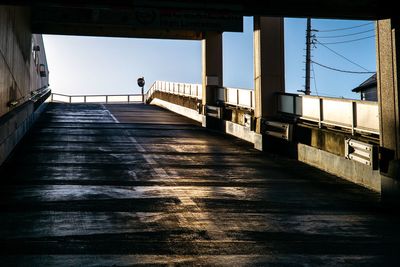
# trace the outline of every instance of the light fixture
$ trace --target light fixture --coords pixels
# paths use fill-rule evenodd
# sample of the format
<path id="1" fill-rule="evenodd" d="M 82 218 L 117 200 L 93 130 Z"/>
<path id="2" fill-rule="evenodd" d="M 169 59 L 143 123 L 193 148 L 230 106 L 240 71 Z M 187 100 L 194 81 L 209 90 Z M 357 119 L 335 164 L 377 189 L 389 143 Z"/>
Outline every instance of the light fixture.
<path id="1" fill-rule="evenodd" d="M 44 64 L 40 64 L 39 67 L 40 78 L 41 77 L 47 77 L 46 68 Z"/>
<path id="2" fill-rule="evenodd" d="M 13 100 L 15 101 L 9 101 L 7 104 L 8 107 L 14 107 L 18 105 L 19 103 L 19 101 L 17 100 Z"/>

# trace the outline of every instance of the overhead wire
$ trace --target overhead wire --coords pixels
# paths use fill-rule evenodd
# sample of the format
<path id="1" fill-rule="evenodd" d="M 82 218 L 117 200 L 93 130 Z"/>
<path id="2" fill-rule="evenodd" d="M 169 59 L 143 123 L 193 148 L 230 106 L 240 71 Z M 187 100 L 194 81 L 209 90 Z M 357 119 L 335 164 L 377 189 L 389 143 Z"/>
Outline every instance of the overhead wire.
<path id="1" fill-rule="evenodd" d="M 320 44 L 323 44 L 327 45 L 338 44 L 349 43 L 358 41 L 366 39 L 373 38 L 376 36 L 374 35 L 370 36 L 369 36 L 361 38 L 344 41 L 332 42 L 324 42 Z"/>
<path id="2" fill-rule="evenodd" d="M 375 72 L 365 71 L 366 72 L 354 71 L 346 70 L 335 68 L 328 66 L 325 65 L 314 61 L 311 62 L 313 63 L 324 68 L 335 71 L 344 73 L 357 74 L 375 74 Z"/>
<path id="3" fill-rule="evenodd" d="M 319 96 L 319 94 L 317 88 L 316 77 L 314 69 L 313 61 L 311 61 L 311 69 L 313 73 L 314 86 L 316 93 L 317 96 Z"/>
<path id="4" fill-rule="evenodd" d="M 369 25 L 371 25 L 375 22 L 369 22 L 367 23 L 355 26 L 343 28 L 334 29 L 326 30 L 319 30 L 319 32 L 331 32 L 340 31 L 352 29 L 357 28 L 363 27 Z"/>
<path id="5" fill-rule="evenodd" d="M 368 30 L 360 32 L 348 34 L 341 35 L 327 36 L 317 36 L 317 38 L 339 38 L 351 36 L 358 35 L 366 33 L 376 31 L 373 29 L 369 29 L 371 30 Z"/>
<path id="6" fill-rule="evenodd" d="M 349 62 L 356 66 L 357 66 L 362 69 L 366 71 L 366 72 L 370 72 L 370 71 L 357 63 L 356 63 L 353 61 L 344 56 L 332 49 L 327 46 L 323 43 L 322 43 L 317 40 L 314 41 L 319 44 L 320 44 L 324 47 L 329 50 L 333 53 Z"/>
<path id="7" fill-rule="evenodd" d="M 321 45 L 336 55 L 340 57 L 354 65 L 364 70 L 365 71 L 358 71 L 348 70 L 336 68 L 322 64 L 318 62 L 311 60 L 311 70 L 313 74 L 314 85 L 317 97 L 319 95 L 317 87 L 316 77 L 315 73 L 314 64 L 327 69 L 334 71 L 351 74 L 375 74 L 376 72 L 371 71 L 357 63 L 351 60 L 345 56 L 327 46 L 327 45 L 334 44 L 349 43 L 371 38 L 375 37 L 375 35 L 354 39 L 340 41 L 330 42 L 318 42 L 317 38 L 325 39 L 334 38 L 340 38 L 359 35 L 374 31 L 374 29 L 368 29 L 370 30 L 360 31 L 355 33 L 351 33 L 347 34 L 326 36 L 313 35 L 312 43 L 316 48 L 315 44 L 319 44 Z M 363 24 L 350 27 L 342 28 L 327 30 L 313 30 L 316 32 L 331 32 L 348 30 L 362 27 L 373 24 L 375 22 L 369 22 Z"/>

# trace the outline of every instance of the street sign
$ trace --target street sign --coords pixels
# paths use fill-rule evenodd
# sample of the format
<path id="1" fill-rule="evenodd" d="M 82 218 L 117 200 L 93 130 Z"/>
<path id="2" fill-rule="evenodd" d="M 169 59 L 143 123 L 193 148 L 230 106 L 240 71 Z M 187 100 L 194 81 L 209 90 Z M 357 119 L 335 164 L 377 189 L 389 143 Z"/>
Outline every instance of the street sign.
<path id="1" fill-rule="evenodd" d="M 145 83 L 144 77 L 141 77 L 137 79 L 137 83 L 139 87 L 144 87 Z"/>

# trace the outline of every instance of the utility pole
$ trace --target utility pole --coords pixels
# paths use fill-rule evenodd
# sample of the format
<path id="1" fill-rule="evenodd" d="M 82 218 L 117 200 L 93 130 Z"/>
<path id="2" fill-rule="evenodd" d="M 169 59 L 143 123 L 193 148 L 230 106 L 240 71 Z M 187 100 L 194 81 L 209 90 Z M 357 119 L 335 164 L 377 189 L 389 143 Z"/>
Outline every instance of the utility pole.
<path id="1" fill-rule="evenodd" d="M 311 18 L 307 18 L 306 40 L 306 66 L 305 71 L 306 69 L 305 82 L 305 88 L 304 92 L 306 95 L 310 95 L 311 93 L 310 87 L 311 67 L 311 30 Z"/>

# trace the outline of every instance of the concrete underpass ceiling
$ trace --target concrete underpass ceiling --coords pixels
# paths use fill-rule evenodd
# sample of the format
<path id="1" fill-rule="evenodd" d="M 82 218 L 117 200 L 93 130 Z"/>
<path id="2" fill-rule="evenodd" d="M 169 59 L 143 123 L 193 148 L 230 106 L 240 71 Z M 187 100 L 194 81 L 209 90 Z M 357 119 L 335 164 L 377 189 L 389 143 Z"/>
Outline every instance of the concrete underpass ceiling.
<path id="1" fill-rule="evenodd" d="M 230 31 L 239 32 L 243 31 L 243 16 L 224 10 L 210 10 L 183 8 L 155 7 L 146 5 L 140 6 L 92 6 L 36 5 L 32 7 L 32 31 L 36 33 L 59 34 L 87 35 L 104 36 L 115 36 L 159 38 L 185 39 L 200 40 L 203 36 L 202 32 L 209 31 L 219 32 Z"/>
<path id="2" fill-rule="evenodd" d="M 83 1 L 39 0 L 35 1 L 17 0 L 15 1 L 0 1 L 0 3 L 26 5 L 31 7 L 32 31 L 35 33 L 54 34 L 106 36 L 185 39 L 198 40 L 203 39 L 203 32 L 210 31 L 222 32 L 227 31 L 239 32 L 243 30 L 243 16 L 250 15 L 297 17 L 306 17 L 356 19 L 363 19 L 368 20 L 394 17 L 394 9 L 382 0 L 334 0 L 330 1 L 312 0 L 284 0 L 274 1 L 244 0 L 189 0 L 185 1 L 161 0 L 148 1 L 144 0 L 129 1 L 125 0 L 91 0 Z"/>

